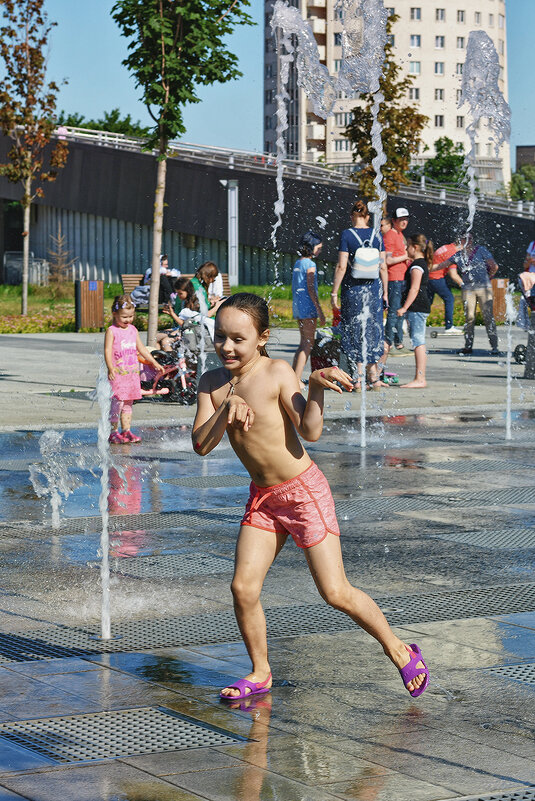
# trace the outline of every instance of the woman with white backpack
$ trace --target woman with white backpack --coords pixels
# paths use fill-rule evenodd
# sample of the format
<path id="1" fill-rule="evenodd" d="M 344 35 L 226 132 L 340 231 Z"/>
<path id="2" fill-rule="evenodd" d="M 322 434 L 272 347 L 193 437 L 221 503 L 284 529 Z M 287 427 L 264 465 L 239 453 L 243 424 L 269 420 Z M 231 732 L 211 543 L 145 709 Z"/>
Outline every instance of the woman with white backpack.
<path id="1" fill-rule="evenodd" d="M 378 390 L 387 385 L 378 378 L 377 364 L 384 351 L 383 311 L 388 301 L 388 275 L 382 236 L 369 225 L 370 215 L 366 202 L 359 200 L 353 206 L 351 213 L 351 227 L 343 231 L 340 238 L 338 262 L 335 270 L 331 302 L 334 310 L 338 308 L 338 291 L 341 287 L 341 339 L 342 349 L 348 358 L 349 370 L 356 382 L 355 389 L 360 392 L 363 372 L 363 362 L 366 361 L 366 380 L 368 388 Z"/>

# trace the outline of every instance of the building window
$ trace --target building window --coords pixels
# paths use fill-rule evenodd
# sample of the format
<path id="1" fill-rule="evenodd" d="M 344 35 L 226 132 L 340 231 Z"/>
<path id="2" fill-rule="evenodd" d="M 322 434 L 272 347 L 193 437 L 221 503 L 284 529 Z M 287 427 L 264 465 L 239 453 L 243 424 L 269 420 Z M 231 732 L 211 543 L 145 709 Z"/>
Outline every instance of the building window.
<path id="1" fill-rule="evenodd" d="M 444 99 L 444 89 L 440 88 L 435 88 L 434 92 L 434 96 L 436 101 L 443 101 Z"/>
<path id="2" fill-rule="evenodd" d="M 410 46 L 413 47 L 421 47 L 421 36 L 419 35 L 414 35 L 414 34 L 410 36 Z"/>
<path id="3" fill-rule="evenodd" d="M 456 74 L 458 75 L 462 75 L 463 73 L 463 63 L 457 63 L 456 66 Z"/>
<path id="4" fill-rule="evenodd" d="M 270 37 L 265 39 L 265 51 L 266 53 L 275 52 L 275 46 L 274 41 L 272 37 Z"/>
<path id="5" fill-rule="evenodd" d="M 342 64 L 342 59 L 335 59 L 334 62 L 334 71 L 338 73 Z"/>
<path id="6" fill-rule="evenodd" d="M 464 116 L 457 116 L 456 120 L 456 124 L 457 128 L 464 128 Z"/>
<path id="7" fill-rule="evenodd" d="M 351 123 L 352 119 L 352 112 L 343 112 L 335 114 L 335 122 L 336 126 L 341 127 L 347 127 Z"/>
<path id="8" fill-rule="evenodd" d="M 504 29 L 505 27 L 505 16 L 501 14 L 499 14 L 498 17 L 498 26 L 500 29 Z"/>
<path id="9" fill-rule="evenodd" d="M 343 90 L 342 92 L 341 90 L 337 92 L 337 99 L 347 99 L 347 95 Z"/>
<path id="10" fill-rule="evenodd" d="M 490 13 L 489 16 L 489 27 L 493 27 L 494 25 L 494 14 Z"/>
<path id="11" fill-rule="evenodd" d="M 437 8 L 436 11 L 435 15 L 436 21 L 445 21 L 446 19 L 446 10 L 443 8 Z"/>
<path id="12" fill-rule="evenodd" d="M 351 149 L 350 142 L 348 139 L 338 139 L 334 141 L 335 151 L 339 152 L 348 151 Z"/>
<path id="13" fill-rule="evenodd" d="M 411 87 L 409 90 L 409 99 L 412 100 L 420 100 L 420 89 L 416 87 Z"/>
<path id="14" fill-rule="evenodd" d="M 465 49 L 465 37 L 457 37 L 457 49 Z"/>
<path id="15" fill-rule="evenodd" d="M 434 67 L 434 71 L 435 75 L 444 75 L 445 67 L 445 63 L 443 62 L 435 62 Z"/>
<path id="16" fill-rule="evenodd" d="M 270 104 L 274 102 L 274 91 L 273 89 L 269 89 L 265 91 L 265 105 Z"/>
<path id="17" fill-rule="evenodd" d="M 461 102 L 462 98 L 462 91 L 461 89 L 457 89 L 456 92 L 456 101 L 458 105 Z"/>
<path id="18" fill-rule="evenodd" d="M 266 78 L 270 78 L 274 77 L 275 73 L 275 65 L 271 63 L 265 65 L 265 76 Z"/>
<path id="19" fill-rule="evenodd" d="M 272 129 L 273 121 L 273 117 L 271 116 L 266 116 L 265 119 L 264 126 L 265 130 L 270 130 Z"/>
<path id="20" fill-rule="evenodd" d="M 465 11 L 463 10 L 458 10 L 457 13 L 457 22 L 460 23 L 464 23 L 465 21 Z"/>
<path id="21" fill-rule="evenodd" d="M 445 45 L 445 37 L 443 36 L 435 36 L 435 48 L 438 49 L 444 49 Z"/>
<path id="22" fill-rule="evenodd" d="M 419 61 L 411 61 L 409 65 L 409 70 L 410 74 L 417 75 L 419 75 L 421 71 L 421 62 Z"/>
<path id="23" fill-rule="evenodd" d="M 499 71 L 499 80 L 504 80 L 504 68 L 500 66 Z"/>
<path id="24" fill-rule="evenodd" d="M 499 53 L 502 55 L 504 55 L 505 51 L 505 44 L 503 40 L 499 40 Z"/>
<path id="25" fill-rule="evenodd" d="M 474 17 L 474 21 L 476 25 L 480 25 L 481 23 L 481 12 L 475 12 Z"/>
<path id="26" fill-rule="evenodd" d="M 434 121 L 435 123 L 435 127 L 440 128 L 444 127 L 444 115 L 435 115 Z"/>
<path id="27" fill-rule="evenodd" d="M 474 154 L 476 157 L 479 156 L 480 152 L 480 147 L 479 143 L 475 143 L 474 146 Z"/>
<path id="28" fill-rule="evenodd" d="M 393 7 L 387 7 L 387 13 L 389 17 L 395 15 L 395 8 Z"/>
<path id="29" fill-rule="evenodd" d="M 340 32 L 335 32 L 334 35 L 334 45 L 337 46 L 341 46 L 342 44 L 342 33 Z"/>
<path id="30" fill-rule="evenodd" d="M 410 19 L 413 20 L 421 20 L 421 8 L 419 7 L 411 7 L 410 12 Z"/>

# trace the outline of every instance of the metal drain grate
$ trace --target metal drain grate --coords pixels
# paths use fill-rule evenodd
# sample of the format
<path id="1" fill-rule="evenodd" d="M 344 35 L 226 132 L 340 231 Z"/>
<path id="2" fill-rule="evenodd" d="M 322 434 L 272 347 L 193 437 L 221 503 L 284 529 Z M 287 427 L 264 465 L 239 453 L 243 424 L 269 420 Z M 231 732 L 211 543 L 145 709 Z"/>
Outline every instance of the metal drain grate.
<path id="1" fill-rule="evenodd" d="M 0 471 L 19 472 L 29 472 L 29 464 L 35 462 L 19 459 L 14 460 L 8 460 L 0 461 Z"/>
<path id="2" fill-rule="evenodd" d="M 456 796 L 455 801 L 535 801 L 535 787 L 531 786 L 502 793 L 498 792 L 489 794 L 473 796 L 467 796 L 460 798 Z M 454 801 L 450 797 L 447 801 Z"/>
<path id="3" fill-rule="evenodd" d="M 115 573 L 136 578 L 173 578 L 228 573 L 233 571 L 234 563 L 233 559 L 208 555 L 176 554 L 165 554 L 156 556 L 145 556 L 117 559 L 111 558 L 110 563 L 110 570 Z M 100 567 L 100 562 L 92 562 L 91 567 Z"/>
<path id="4" fill-rule="evenodd" d="M 464 531 L 454 530 L 438 534 L 433 534 L 432 537 L 438 539 L 491 549 L 531 549 L 535 548 L 535 528 L 510 528 L 512 529 L 494 530 L 470 531 Z"/>
<path id="5" fill-rule="evenodd" d="M 199 489 L 208 488 L 236 487 L 247 486 L 250 484 L 251 480 L 248 475 L 242 475 L 233 474 L 229 475 L 217 475 L 195 476 L 190 476 L 179 478 L 162 479 L 164 483 L 173 484 L 184 487 L 199 488 Z"/>
<path id="6" fill-rule="evenodd" d="M 0 724 L 0 737 L 60 763 L 83 762 L 110 759 L 141 754 L 147 754 L 243 742 L 244 738 L 208 726 L 165 709 L 148 707 L 122 710 Z"/>
<path id="7" fill-rule="evenodd" d="M 487 471 L 498 471 L 511 472 L 515 471 L 524 472 L 530 469 L 535 469 L 535 465 L 523 465 L 517 462 L 507 460 L 477 459 L 471 458 L 468 459 L 426 463 L 425 466 L 440 470 L 448 471 L 458 473 L 475 473 Z"/>
<path id="8" fill-rule="evenodd" d="M 529 664 L 507 665 L 487 669 L 486 672 L 524 683 L 535 684 L 535 663 Z"/>
<path id="9" fill-rule="evenodd" d="M 81 629 L 58 627 L 15 635 L 0 634 L 0 662 L 28 661 L 66 656 L 82 656 L 97 653 L 125 652 L 165 647 L 187 646 L 237 641 L 240 637 L 232 610 L 185 617 L 121 622 L 112 626 L 112 633 L 120 638 L 104 641 L 92 639 L 98 632 L 96 628 Z M 535 584 L 520 584 L 511 586 L 494 586 L 477 589 L 383 597 L 377 599 L 391 625 L 401 625 L 476 617 L 488 617 L 519 612 L 535 612 Z M 269 608 L 265 610 L 269 637 L 275 637 L 352 630 L 355 624 L 345 615 L 324 604 Z"/>

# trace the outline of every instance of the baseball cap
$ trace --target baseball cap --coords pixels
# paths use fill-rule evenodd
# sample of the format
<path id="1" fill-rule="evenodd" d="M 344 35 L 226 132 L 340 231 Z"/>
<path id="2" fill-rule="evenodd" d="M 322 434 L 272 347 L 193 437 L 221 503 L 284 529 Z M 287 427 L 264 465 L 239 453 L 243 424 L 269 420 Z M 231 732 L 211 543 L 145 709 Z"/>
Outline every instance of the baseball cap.
<path id="1" fill-rule="evenodd" d="M 398 219 L 406 217 L 410 217 L 409 212 L 406 208 L 402 207 L 400 207 L 394 210 L 393 217 L 394 219 Z"/>
<path id="2" fill-rule="evenodd" d="M 309 230 L 302 235 L 299 245 L 300 247 L 307 246 L 313 248 L 315 247 L 323 241 L 321 236 L 316 232 L 312 230 Z"/>

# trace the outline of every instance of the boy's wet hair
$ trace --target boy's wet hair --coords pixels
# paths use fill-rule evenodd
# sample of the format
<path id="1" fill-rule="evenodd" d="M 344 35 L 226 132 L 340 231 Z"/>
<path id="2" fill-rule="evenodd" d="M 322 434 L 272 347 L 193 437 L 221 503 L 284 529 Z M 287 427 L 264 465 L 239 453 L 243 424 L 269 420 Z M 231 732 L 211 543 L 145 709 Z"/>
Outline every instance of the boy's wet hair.
<path id="1" fill-rule="evenodd" d="M 119 295 L 114 298 L 111 308 L 112 312 L 118 312 L 124 309 L 135 309 L 135 304 L 128 293 L 123 295 Z"/>
<path id="2" fill-rule="evenodd" d="M 244 312 L 250 316 L 257 332 L 260 337 L 269 327 L 269 312 L 268 305 L 265 299 L 252 293 L 244 292 L 239 292 L 229 297 L 219 306 L 216 317 L 222 309 L 232 307 Z M 260 347 L 260 355 L 269 356 L 265 346 Z"/>

